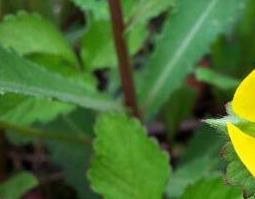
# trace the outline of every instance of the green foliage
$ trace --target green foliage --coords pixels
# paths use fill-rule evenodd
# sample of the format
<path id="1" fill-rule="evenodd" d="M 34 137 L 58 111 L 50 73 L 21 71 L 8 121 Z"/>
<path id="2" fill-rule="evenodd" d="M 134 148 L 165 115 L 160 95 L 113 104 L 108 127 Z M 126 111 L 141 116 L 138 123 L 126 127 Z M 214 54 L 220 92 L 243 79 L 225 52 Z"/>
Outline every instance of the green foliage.
<path id="1" fill-rule="evenodd" d="M 98 68 L 111 68 L 117 66 L 117 60 L 113 38 L 111 22 L 104 20 L 99 21 L 94 21 L 89 28 L 88 32 L 84 36 L 82 42 L 83 48 L 81 54 L 86 69 L 90 70 L 94 70 Z M 125 34 L 130 48 L 131 54 L 135 54 L 139 49 L 146 38 L 147 32 L 146 28 L 144 24 L 138 26 Z"/>
<path id="2" fill-rule="evenodd" d="M 238 17 L 243 11 L 245 7 L 246 1 L 230 0 L 223 1 L 217 0 L 205 0 L 197 1 L 195 5 L 193 0 L 179 0 L 176 5 L 176 9 L 178 10 L 166 23 L 162 36 L 158 39 L 155 51 L 147 66 L 143 80 L 139 86 L 139 99 L 146 116 L 150 116 L 158 111 L 159 107 L 163 104 L 174 91 L 181 86 L 186 76 L 192 72 L 192 68 L 196 65 L 200 58 L 208 52 L 211 44 L 219 34 L 223 33 L 229 30 Z"/>
<path id="3" fill-rule="evenodd" d="M 34 188 L 38 185 L 38 181 L 37 180 L 34 176 L 29 173 L 25 172 L 23 172 L 14 176 L 9 179 L 5 182 L 6 183 L 0 184 L 0 198 L 7 199 L 19 199 L 28 191 Z"/>
<path id="4" fill-rule="evenodd" d="M 224 183 L 221 178 L 214 178 L 212 179 L 206 180 L 202 180 L 191 186 L 187 189 L 181 198 L 182 199 L 205 199 L 203 198 L 214 199 L 218 198 L 223 199 L 242 199 L 243 197 L 241 191 L 238 189 L 227 187 Z"/>
<path id="5" fill-rule="evenodd" d="M 92 108 L 99 110 L 103 110 L 116 109 L 117 106 L 113 102 L 103 95 L 97 92 L 92 88 L 80 82 L 76 82 L 66 79 L 61 76 L 57 74 L 51 73 L 35 64 L 19 57 L 19 56 L 12 53 L 6 51 L 0 48 L 0 57 L 1 61 L 0 66 L 0 91 L 3 93 L 8 92 L 17 93 L 25 95 L 29 95 L 38 97 L 42 98 L 46 98 L 57 99 L 64 102 L 68 102 L 85 107 Z"/>
<path id="6" fill-rule="evenodd" d="M 0 43 L 6 48 L 14 49 L 19 54 L 28 57 L 34 61 L 44 65 L 41 67 L 46 67 L 50 70 L 66 75 L 67 71 L 71 78 L 74 74 L 74 70 L 70 66 L 66 67 L 64 66 L 72 64 L 75 66 L 77 62 L 75 55 L 64 39 L 59 30 L 52 24 L 37 14 L 29 14 L 21 10 L 17 15 L 7 15 L 1 24 L 0 22 Z M 47 122 L 55 118 L 57 115 L 69 112 L 75 108 L 74 106 L 49 100 L 44 100 L 21 96 L 13 95 L 4 95 L 0 97 L 1 105 L 1 120 L 10 123 L 16 123 L 24 125 L 28 125 L 34 123 L 35 121 L 40 122 Z M 35 6 L 39 2 L 33 2 L 33 5 L 29 3 L 29 6 Z M 54 65 L 57 65 L 57 70 L 55 70 Z M 59 70 L 61 66 L 62 70 Z"/>
<path id="7" fill-rule="evenodd" d="M 225 90 L 231 90 L 235 89 L 239 85 L 240 81 L 231 77 L 225 76 L 218 73 L 210 69 L 204 68 L 199 68 L 195 71 L 196 77 L 199 81 L 202 81 L 214 86 L 220 89 Z"/>
<path id="8" fill-rule="evenodd" d="M 0 97 L 0 120 L 5 122 L 22 125 L 29 125 L 35 122 L 39 122 L 46 123 L 50 121 L 56 117 L 60 114 L 67 113 L 71 111 L 76 107 L 71 105 L 52 101 L 50 100 L 35 99 L 31 97 L 28 97 L 11 94 L 6 94 Z"/>
<path id="9" fill-rule="evenodd" d="M 60 140 L 54 140 L 52 139 L 47 141 L 47 145 L 49 150 L 51 154 L 51 158 L 54 163 L 61 166 L 64 174 L 66 178 L 66 183 L 72 186 L 77 192 L 80 198 L 88 198 L 86 197 L 93 199 L 97 197 L 93 194 L 89 187 L 88 181 L 86 177 L 86 169 L 88 169 L 90 156 L 91 156 L 91 147 L 84 143 L 78 144 L 69 142 L 64 142 Z M 91 111 L 79 109 L 67 115 L 63 115 L 59 117 L 55 120 L 49 123 L 45 128 L 49 131 L 55 132 L 57 134 L 58 131 L 64 132 L 71 137 L 82 138 L 84 135 L 88 138 L 92 137 L 93 128 L 94 120 L 94 115 Z"/>
<path id="10" fill-rule="evenodd" d="M 212 129 L 208 128 L 204 126 L 199 129 L 198 130 L 185 151 L 186 151 L 183 156 L 178 167 L 173 173 L 167 187 L 167 195 L 171 198 L 180 198 L 180 197 L 186 189 L 189 186 L 195 183 L 202 178 L 206 178 L 219 175 L 217 168 L 220 161 L 218 155 L 222 145 L 221 139 L 219 139 L 219 136 L 211 132 Z"/>
<path id="11" fill-rule="evenodd" d="M 82 43 L 83 48 L 81 54 L 85 67 L 89 70 L 94 70 L 100 68 L 109 68 L 116 67 L 117 61 L 113 39 L 111 22 L 108 17 L 103 17 L 99 21 L 97 17 L 95 21 L 92 19 L 89 27 L 87 32 L 84 36 Z M 148 27 L 147 29 L 148 20 L 158 15 L 174 4 L 172 0 L 160 0 L 156 1 L 152 0 L 148 1 L 140 0 L 136 1 L 132 0 L 126 0 L 128 1 L 123 1 L 124 13 L 128 26 L 125 34 L 129 48 L 130 54 L 135 55 L 141 47 L 148 35 Z M 100 4 L 100 6 L 104 7 L 104 2 L 95 2 L 91 1 L 90 6 L 84 0 L 83 3 L 78 3 L 78 5 L 82 5 L 90 9 L 91 5 Z M 94 15 L 98 16 L 98 5 L 96 10 L 93 11 Z M 74 2 L 80 2 L 77 0 Z"/>
<path id="12" fill-rule="evenodd" d="M 96 21 L 90 25 L 88 32 L 84 35 L 84 37 L 82 42 L 83 46 L 82 53 L 81 55 L 86 68 L 86 69 L 90 70 L 100 66 L 107 67 L 116 64 L 116 57 L 114 56 L 110 56 L 115 52 L 111 28 L 111 24 L 107 21 Z"/>
<path id="13" fill-rule="evenodd" d="M 214 171 L 217 160 L 213 159 L 211 159 L 208 157 L 202 157 L 197 159 L 196 159 L 185 164 L 179 167 L 173 174 L 170 182 L 169 183 L 167 190 L 167 194 L 171 199 L 171 197 L 175 198 L 179 198 L 186 188 L 197 181 L 203 177 L 207 178 L 211 176 L 214 176 L 218 173 Z"/>
<path id="14" fill-rule="evenodd" d="M 37 14 L 29 14 L 25 12 L 20 12 L 16 15 L 10 15 L 6 17 L 4 21 L 0 25 L 0 43 L 3 47 L 15 49 L 18 53 L 22 55 L 39 54 L 53 55 L 71 64 L 76 65 L 77 61 L 75 56 L 71 48 L 66 42 L 61 34 L 54 25 L 47 21 Z"/>
<path id="15" fill-rule="evenodd" d="M 113 114 L 105 114 L 99 118 L 96 124 L 95 131 L 97 136 L 94 145 L 96 155 L 92 162 L 89 172 L 89 178 L 95 191 L 102 194 L 107 199 L 127 198 L 140 199 L 160 199 L 164 191 L 169 175 L 168 159 L 166 154 L 162 152 L 159 146 L 155 141 L 148 138 L 144 129 L 139 122 L 122 114 Z"/>
<path id="16" fill-rule="evenodd" d="M 218 72 L 226 75 L 230 75 L 236 78 L 242 78 L 246 76 L 254 67 L 254 44 L 253 46 L 254 40 L 255 27 L 254 29 L 254 12 L 255 4 L 253 0 L 248 0 L 244 16 L 236 29 L 231 35 L 231 37 L 226 37 L 222 36 L 213 44 L 211 53 L 212 57 L 213 68 Z M 216 98 L 217 97 L 224 95 L 223 91 L 222 93 L 217 94 Z M 219 100 L 226 100 L 226 98 L 222 98 Z M 228 100 L 231 98 L 227 98 Z"/>
<path id="17" fill-rule="evenodd" d="M 72 0 L 73 2 L 83 10 L 86 11 L 91 11 L 95 18 L 98 19 L 102 19 L 109 18 L 108 7 L 107 3 L 106 1 L 88 0 Z"/>
<path id="18" fill-rule="evenodd" d="M 94 70 L 98 68 L 109 68 L 116 67 L 117 63 L 117 59 L 116 54 L 113 38 L 111 21 L 109 19 L 99 20 L 95 20 L 91 19 L 91 25 L 87 28 L 89 28 L 87 32 L 82 40 L 82 49 L 81 54 L 85 67 L 89 70 Z M 144 20 L 144 23 L 126 31 L 126 36 L 129 48 L 132 55 L 136 53 L 142 45 L 148 33 L 146 27 L 146 23 Z M 130 19 L 130 14 L 134 8 L 136 2 L 132 0 L 127 0 L 129 1 L 124 1 L 125 18 Z"/>
<path id="19" fill-rule="evenodd" d="M 163 11 L 167 11 L 171 6 L 175 5 L 175 1 L 177 0 L 139 0 L 135 8 L 133 9 L 131 14 L 129 15 L 133 17 L 131 17 L 129 25 L 129 28 L 133 27 L 138 24 L 140 23 L 144 23 L 151 19 L 152 18 L 160 15 Z"/>
<path id="20" fill-rule="evenodd" d="M 230 105 L 228 109 L 228 115 L 222 118 L 205 120 L 211 126 L 220 130 L 222 134 L 207 127 L 197 128 L 200 119 L 209 115 L 222 115 L 223 105 L 231 98 L 240 78 L 253 68 L 255 57 L 254 43 L 255 39 L 254 0 L 199 0 L 195 2 L 190 0 L 121 0 L 124 13 L 125 32 L 123 36 L 127 43 L 138 89 L 137 95 L 142 118 L 148 128 L 148 133 L 140 122 L 127 114 L 128 111 L 119 104 L 119 99 L 127 101 L 120 88 L 120 79 L 117 67 L 117 56 L 113 39 L 112 24 L 107 0 L 20 0 L 0 1 L 0 71 L 0 164 L 4 163 L 3 153 L 8 155 L 7 175 L 11 174 L 23 166 L 32 170 L 34 174 L 47 179 L 49 171 L 60 172 L 63 177 L 55 182 L 57 189 L 59 183 L 70 189 L 73 198 L 84 198 L 97 199 L 101 197 L 108 199 L 198 199 L 203 198 L 216 199 L 240 199 L 254 196 L 255 181 L 239 159 L 226 137 L 226 123 L 231 122 L 255 137 L 255 124 L 249 124 L 232 113 Z M 21 173 L 0 185 L 0 198 L 9 199 L 20 198 L 39 184 L 31 174 Z M 42 165 L 43 169 L 39 171 L 26 158 L 22 159 L 24 153 L 33 153 L 37 159 L 38 139 L 46 151 L 39 152 L 46 156 Z M 17 147 L 19 162 L 12 159 L 12 149 Z M 169 154 L 163 151 L 155 139 L 148 136 L 156 137 Z M 224 183 L 220 176 L 220 170 L 224 170 Z M 55 193 L 49 193 L 49 197 L 55 198 Z M 225 150 L 219 151 L 226 142 Z M 47 181 L 44 186 L 52 186 Z M 194 75 L 186 81 L 189 74 Z M 194 66 L 202 64 L 204 68 Z M 0 169 L 1 176 L 5 169 Z M 169 172 L 172 164 L 174 170 Z M 111 113 L 100 113 L 105 110 Z M 153 117 L 158 113 L 158 118 Z M 171 161 L 167 158 L 171 155 Z M 94 135 L 95 141 L 92 146 Z"/>
<path id="21" fill-rule="evenodd" d="M 188 119 L 192 114 L 193 109 L 198 93 L 195 89 L 189 87 L 189 86 L 185 85 L 180 88 L 174 92 L 174 94 L 170 97 L 168 101 L 163 108 L 165 115 L 164 115 L 168 130 L 169 130 L 170 137 L 173 137 L 176 133 L 179 128 L 180 124 L 184 119 Z"/>
<path id="22" fill-rule="evenodd" d="M 157 16 L 168 9 L 170 6 L 174 5 L 175 0 L 147 0 L 149 1 L 141 0 L 122 0 L 123 6 L 124 4 L 124 10 L 125 14 L 129 19 L 130 17 L 130 21 L 129 25 L 133 26 L 137 24 L 138 23 L 142 23 L 146 22 L 152 18 Z M 109 19 L 109 15 L 108 6 L 106 1 L 88 0 L 71 0 L 84 11 L 90 11 L 97 21 L 98 20 L 105 20 Z"/>
<path id="23" fill-rule="evenodd" d="M 55 141 L 51 140 L 53 141 L 48 142 L 47 146 L 48 146 L 51 153 L 51 158 L 53 162 L 62 167 L 66 180 L 65 180 L 67 184 L 72 186 L 77 192 L 79 198 L 87 198 L 92 199 L 97 198 L 95 194 L 89 189 L 89 186 L 88 181 L 86 177 L 86 171 L 88 168 L 88 164 L 90 157 L 91 150 L 86 145 L 82 145 L 72 144 L 73 143 L 66 144 L 65 142 Z"/>

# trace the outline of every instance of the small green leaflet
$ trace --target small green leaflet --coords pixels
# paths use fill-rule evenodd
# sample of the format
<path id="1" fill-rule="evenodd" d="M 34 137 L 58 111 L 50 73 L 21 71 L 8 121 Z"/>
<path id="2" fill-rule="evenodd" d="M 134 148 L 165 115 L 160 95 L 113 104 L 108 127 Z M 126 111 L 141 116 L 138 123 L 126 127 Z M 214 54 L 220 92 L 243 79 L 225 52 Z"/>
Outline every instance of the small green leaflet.
<path id="1" fill-rule="evenodd" d="M 160 148 L 156 141 L 147 137 L 145 129 L 142 126 L 136 119 L 129 118 L 123 114 L 112 113 L 101 116 L 98 120 L 95 127 L 96 139 L 94 145 L 95 153 L 95 157 L 92 162 L 88 174 L 89 179 L 92 184 L 92 188 L 98 193 L 102 194 L 105 199 L 161 199 L 169 177 L 169 172 L 168 157 Z"/>
<path id="2" fill-rule="evenodd" d="M 24 194 L 34 188 L 38 185 L 38 180 L 31 174 L 26 172 L 22 172 L 14 176 L 9 179 L 5 182 L 6 183 L 0 184 L 0 198 L 3 199 L 18 199 L 22 198 L 23 194 Z"/>
<path id="3" fill-rule="evenodd" d="M 92 108 L 98 110 L 105 110 L 120 109 L 120 106 L 115 102 L 110 99 L 106 96 L 99 93 L 79 81 L 78 82 L 72 81 L 59 75 L 55 73 L 51 73 L 38 65 L 31 62 L 20 57 L 14 53 L 9 52 L 1 48 L 0 49 L 0 91 L 3 95 L 6 91 L 7 92 L 33 96 L 41 98 L 45 98 L 56 99 L 60 101 L 67 102 L 74 104 L 79 105 L 86 108 Z"/>
<path id="4" fill-rule="evenodd" d="M 55 26 L 45 19 L 44 19 L 38 14 L 29 14 L 21 10 L 17 15 L 8 15 L 0 24 L 0 43 L 3 47 L 8 48 L 15 49 L 20 55 L 41 54 L 52 55 L 57 56 L 70 63 L 75 65 L 77 62 L 75 55 L 70 46 L 69 46 L 60 32 Z"/>
<path id="5" fill-rule="evenodd" d="M 158 40 L 154 54 L 148 62 L 144 76 L 138 85 L 138 92 L 140 103 L 146 116 L 149 117 L 157 112 L 161 106 L 175 90 L 181 86 L 188 74 L 192 72 L 192 69 L 203 55 L 209 52 L 210 45 L 216 38 L 219 34 L 227 31 L 239 17 L 242 13 L 246 5 L 247 0 L 240 1 L 238 0 L 199 0 L 195 2 L 192 0 L 178 0 L 176 4 L 176 11 L 167 21 L 162 34 Z"/>

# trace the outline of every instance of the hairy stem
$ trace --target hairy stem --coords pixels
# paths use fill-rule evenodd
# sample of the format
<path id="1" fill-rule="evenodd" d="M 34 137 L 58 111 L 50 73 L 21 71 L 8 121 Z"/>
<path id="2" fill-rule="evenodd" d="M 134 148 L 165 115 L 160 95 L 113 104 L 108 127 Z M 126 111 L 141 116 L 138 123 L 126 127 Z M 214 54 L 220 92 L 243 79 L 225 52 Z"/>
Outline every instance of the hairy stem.
<path id="1" fill-rule="evenodd" d="M 121 79 L 122 87 L 124 92 L 125 102 L 126 107 L 130 109 L 131 110 L 133 115 L 139 118 L 140 118 L 140 116 L 136 99 L 135 89 L 134 84 L 131 63 L 130 58 L 129 56 L 127 44 L 124 35 L 125 31 L 125 27 L 122 10 L 120 0 L 108 0 L 109 2 L 110 10 L 111 14 L 112 26 L 117 54 L 118 58 L 119 70 Z"/>

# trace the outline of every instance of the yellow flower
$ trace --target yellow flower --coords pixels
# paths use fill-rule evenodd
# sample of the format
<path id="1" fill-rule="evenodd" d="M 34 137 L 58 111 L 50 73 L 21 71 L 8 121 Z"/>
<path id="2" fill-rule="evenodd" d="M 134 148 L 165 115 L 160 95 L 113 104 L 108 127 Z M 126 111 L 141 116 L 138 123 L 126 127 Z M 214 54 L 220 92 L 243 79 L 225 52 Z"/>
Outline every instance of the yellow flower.
<path id="1" fill-rule="evenodd" d="M 236 91 L 232 103 L 232 108 L 235 114 L 241 118 L 246 120 L 250 122 L 255 122 L 255 70 L 249 74 L 242 82 Z M 231 123 L 228 123 L 228 131 L 231 141 L 236 152 L 238 156 L 243 163 L 252 175 L 255 177 L 255 137 L 249 135 L 242 131 L 238 127 Z"/>

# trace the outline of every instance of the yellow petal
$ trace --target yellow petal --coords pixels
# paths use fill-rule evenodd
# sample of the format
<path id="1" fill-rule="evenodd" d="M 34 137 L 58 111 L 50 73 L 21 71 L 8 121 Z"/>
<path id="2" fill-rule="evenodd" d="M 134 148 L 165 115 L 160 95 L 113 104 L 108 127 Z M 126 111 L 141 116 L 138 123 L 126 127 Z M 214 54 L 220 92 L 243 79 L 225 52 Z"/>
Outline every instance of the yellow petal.
<path id="1" fill-rule="evenodd" d="M 234 125 L 230 123 L 228 125 L 228 132 L 234 148 L 240 159 L 252 175 L 255 177 L 255 138 L 242 132 L 239 128 Z"/>
<path id="2" fill-rule="evenodd" d="M 248 120 L 252 122 L 255 122 L 255 70 L 254 70 L 245 78 L 239 86 L 235 93 L 234 98 L 232 102 L 232 107 L 234 112 L 239 116 L 244 119 Z"/>

